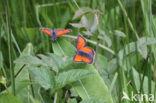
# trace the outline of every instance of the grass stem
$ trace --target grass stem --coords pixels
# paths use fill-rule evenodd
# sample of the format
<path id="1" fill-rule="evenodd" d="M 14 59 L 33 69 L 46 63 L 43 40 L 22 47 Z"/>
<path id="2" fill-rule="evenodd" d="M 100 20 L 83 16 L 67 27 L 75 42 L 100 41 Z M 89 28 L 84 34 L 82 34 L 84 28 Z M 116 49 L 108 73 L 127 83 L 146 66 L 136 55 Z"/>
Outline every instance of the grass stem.
<path id="1" fill-rule="evenodd" d="M 8 44 L 9 58 L 10 69 L 10 73 L 11 77 L 10 75 L 11 79 L 11 86 L 13 94 L 14 95 L 16 95 L 15 90 L 15 84 L 14 71 L 12 64 L 12 52 L 11 54 L 12 48 L 11 38 L 10 29 L 9 19 L 8 16 L 9 18 L 8 5 L 8 0 L 5 0 L 5 12 L 6 16 L 7 30 L 8 40 Z"/>

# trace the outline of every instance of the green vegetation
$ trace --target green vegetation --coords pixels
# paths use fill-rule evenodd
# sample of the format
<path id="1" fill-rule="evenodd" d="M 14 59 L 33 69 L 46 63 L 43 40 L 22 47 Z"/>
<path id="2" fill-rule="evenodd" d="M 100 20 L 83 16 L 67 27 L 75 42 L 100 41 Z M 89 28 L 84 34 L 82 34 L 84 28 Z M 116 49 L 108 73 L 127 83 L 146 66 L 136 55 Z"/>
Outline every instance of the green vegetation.
<path id="1" fill-rule="evenodd" d="M 0 3 L 0 103 L 138 103 L 138 99 L 142 103 L 156 103 L 156 25 L 156 17 L 155 13 L 156 5 L 156 0 L 1 0 Z M 87 46 L 91 47 L 95 50 L 96 54 L 94 59 L 94 63 L 90 65 L 85 63 L 76 63 L 72 61 L 76 51 L 76 41 L 78 33 L 82 35 L 87 39 Z M 69 28 L 73 31 L 60 37 L 55 41 L 52 41 L 50 37 L 39 30 L 43 27 L 50 28 L 60 28 L 65 29 Z M 130 100 L 121 98 L 126 94 Z M 134 100 L 132 94 L 138 94 Z M 142 99 L 142 94 L 145 94 Z"/>

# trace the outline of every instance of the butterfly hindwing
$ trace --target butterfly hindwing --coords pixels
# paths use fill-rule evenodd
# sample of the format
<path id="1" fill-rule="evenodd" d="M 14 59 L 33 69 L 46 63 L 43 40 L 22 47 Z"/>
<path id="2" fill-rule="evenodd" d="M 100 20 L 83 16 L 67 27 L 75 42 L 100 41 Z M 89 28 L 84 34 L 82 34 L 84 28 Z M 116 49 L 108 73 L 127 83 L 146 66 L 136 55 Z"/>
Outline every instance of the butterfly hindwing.
<path id="1" fill-rule="evenodd" d="M 85 62 L 89 64 L 92 64 L 93 62 L 93 57 L 89 57 L 81 56 L 80 55 L 76 53 L 76 54 L 73 59 L 75 61 L 73 62 L 78 62 L 79 63 L 84 61 Z"/>
<path id="2" fill-rule="evenodd" d="M 85 57 L 83 56 L 81 57 L 83 61 L 89 64 L 92 64 L 93 62 L 93 57 Z"/>
<path id="3" fill-rule="evenodd" d="M 82 62 L 83 61 L 81 56 L 80 55 L 76 53 L 73 59 L 75 62 Z"/>
<path id="4" fill-rule="evenodd" d="M 84 48 L 84 47 L 86 44 L 86 40 L 80 35 L 78 35 L 77 42 L 77 50 L 79 50 L 83 48 Z"/>
<path id="5" fill-rule="evenodd" d="M 52 30 L 48 28 L 41 28 L 40 30 L 45 33 L 49 35 L 50 36 L 52 36 Z"/>
<path id="6" fill-rule="evenodd" d="M 92 56 L 94 56 L 94 50 L 92 48 L 88 47 L 85 47 L 80 50 L 86 53 L 88 53 Z"/>
<path id="7" fill-rule="evenodd" d="M 56 29 L 54 30 L 56 33 L 57 37 L 59 37 L 64 34 L 69 33 L 73 30 L 69 29 L 65 29 L 67 30 L 61 29 Z"/>

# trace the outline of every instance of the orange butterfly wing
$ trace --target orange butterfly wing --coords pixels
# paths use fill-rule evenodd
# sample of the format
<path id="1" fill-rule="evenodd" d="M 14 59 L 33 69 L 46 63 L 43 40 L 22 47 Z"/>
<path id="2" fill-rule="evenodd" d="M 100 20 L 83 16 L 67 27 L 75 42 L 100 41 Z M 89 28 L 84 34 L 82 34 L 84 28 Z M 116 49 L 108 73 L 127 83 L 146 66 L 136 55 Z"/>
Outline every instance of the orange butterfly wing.
<path id="1" fill-rule="evenodd" d="M 69 33 L 73 30 L 69 29 L 65 29 L 67 30 L 60 29 L 57 29 L 53 30 L 57 32 L 56 33 L 57 37 L 59 37 L 64 34 Z"/>
<path id="2" fill-rule="evenodd" d="M 77 50 L 79 50 L 83 48 L 84 48 L 84 47 L 86 44 L 86 40 L 80 35 L 78 35 L 77 42 Z"/>
<path id="3" fill-rule="evenodd" d="M 86 47 L 80 50 L 83 51 L 83 52 L 91 54 L 93 57 L 94 55 L 94 50 L 93 49 L 89 47 Z"/>
<path id="4" fill-rule="evenodd" d="M 87 63 L 90 64 L 94 63 L 93 62 L 93 57 L 89 58 L 81 56 L 82 60 Z"/>
<path id="5" fill-rule="evenodd" d="M 92 48 L 87 47 L 83 48 L 80 50 L 86 53 L 90 54 L 90 57 L 86 57 L 82 56 L 83 61 L 84 61 L 89 64 L 92 64 L 93 62 L 94 54 L 94 50 Z"/>
<path id="6" fill-rule="evenodd" d="M 52 30 L 48 28 L 41 28 L 40 30 L 45 33 L 49 35 L 50 36 L 52 36 Z"/>
<path id="7" fill-rule="evenodd" d="M 75 62 L 82 62 L 83 61 L 81 56 L 78 54 L 76 54 L 73 59 Z"/>
<path id="8" fill-rule="evenodd" d="M 73 59 L 75 62 L 83 62 L 83 61 L 89 64 L 92 64 L 93 62 L 93 57 L 88 58 L 83 56 L 81 56 L 78 54 L 76 54 Z"/>

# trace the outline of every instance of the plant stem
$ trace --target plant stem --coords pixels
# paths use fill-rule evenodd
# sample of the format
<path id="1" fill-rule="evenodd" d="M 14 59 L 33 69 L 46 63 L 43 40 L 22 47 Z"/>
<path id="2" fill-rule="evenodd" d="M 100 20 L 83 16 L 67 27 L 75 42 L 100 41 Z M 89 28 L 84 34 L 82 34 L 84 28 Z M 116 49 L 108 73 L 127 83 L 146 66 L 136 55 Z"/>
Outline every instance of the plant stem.
<path id="1" fill-rule="evenodd" d="M 79 10 L 80 8 L 76 1 L 74 0 L 73 1 L 77 7 Z"/>
<path id="2" fill-rule="evenodd" d="M 15 92 L 15 81 L 14 74 L 14 70 L 12 66 L 12 53 L 11 55 L 12 48 L 11 39 L 10 28 L 9 21 L 8 16 L 9 18 L 8 5 L 8 0 L 5 0 L 5 12 L 6 16 L 7 30 L 8 40 L 8 44 L 9 58 L 10 69 L 10 73 L 11 77 L 10 75 L 11 79 L 11 83 L 12 85 L 11 86 L 13 94 L 13 95 L 17 94 Z"/>

